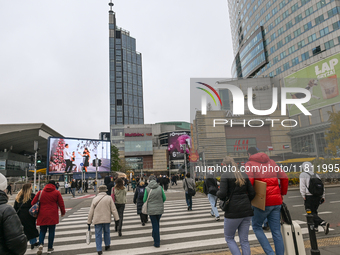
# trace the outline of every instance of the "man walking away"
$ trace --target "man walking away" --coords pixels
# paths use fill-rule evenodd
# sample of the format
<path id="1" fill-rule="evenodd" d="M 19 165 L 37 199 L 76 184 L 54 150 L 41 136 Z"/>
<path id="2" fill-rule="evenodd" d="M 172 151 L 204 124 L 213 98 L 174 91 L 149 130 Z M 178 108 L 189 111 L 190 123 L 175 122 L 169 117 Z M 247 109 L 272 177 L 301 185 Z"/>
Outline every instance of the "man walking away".
<path id="1" fill-rule="evenodd" d="M 212 208 L 211 211 L 211 215 L 214 216 L 216 221 L 219 221 L 220 219 L 218 211 L 215 204 L 216 204 L 216 194 L 218 190 L 217 180 L 215 179 L 213 175 L 209 174 L 204 182 L 203 188 L 203 192 L 207 195 Z"/>
<path id="2" fill-rule="evenodd" d="M 97 184 L 97 180 L 95 179 L 93 183 L 94 187 L 94 192 L 96 192 Z"/>
<path id="3" fill-rule="evenodd" d="M 256 179 L 257 180 L 267 183 L 266 196 L 265 211 L 264 211 L 254 206 L 254 215 L 252 218 L 252 224 L 253 230 L 258 240 L 266 254 L 273 255 L 275 254 L 262 228 L 263 221 L 267 218 L 271 230 L 275 248 L 276 255 L 284 255 L 284 245 L 281 232 L 280 217 L 281 206 L 283 202 L 283 195 L 287 195 L 288 185 L 288 178 L 285 172 L 272 160 L 264 153 L 259 153 L 255 147 L 250 147 L 247 152 L 249 156 L 249 159 L 245 166 L 247 170 L 246 172 L 253 186 Z M 280 185 L 278 184 L 280 179 Z"/>
<path id="4" fill-rule="evenodd" d="M 318 226 L 324 227 L 323 228 L 326 236 L 329 232 L 329 226 L 330 224 L 320 218 L 317 211 L 320 204 L 323 204 L 325 201 L 325 191 L 324 186 L 319 176 L 314 173 L 314 167 L 311 162 L 304 162 L 302 165 L 302 172 L 300 175 L 300 192 L 304 200 L 305 210 L 310 209 L 313 216 L 314 222 L 314 228 L 315 232 L 318 232 Z"/>
<path id="5" fill-rule="evenodd" d="M 183 188 L 185 191 L 186 200 L 188 208 L 188 211 L 192 211 L 192 196 L 188 194 L 188 188 L 190 188 L 194 190 L 196 189 L 195 181 L 191 178 L 190 177 L 190 173 L 187 173 L 186 176 L 185 180 L 183 180 Z"/>
<path id="6" fill-rule="evenodd" d="M 12 188 L 10 183 L 7 187 L 7 196 L 8 194 L 12 195 Z"/>
<path id="7" fill-rule="evenodd" d="M 72 180 L 71 185 L 71 189 L 73 197 L 75 197 L 75 193 L 77 185 L 75 181 L 76 180 Z"/>
<path id="8" fill-rule="evenodd" d="M 88 188 L 88 182 L 86 179 L 84 186 L 84 193 L 89 193 L 87 192 Z"/>

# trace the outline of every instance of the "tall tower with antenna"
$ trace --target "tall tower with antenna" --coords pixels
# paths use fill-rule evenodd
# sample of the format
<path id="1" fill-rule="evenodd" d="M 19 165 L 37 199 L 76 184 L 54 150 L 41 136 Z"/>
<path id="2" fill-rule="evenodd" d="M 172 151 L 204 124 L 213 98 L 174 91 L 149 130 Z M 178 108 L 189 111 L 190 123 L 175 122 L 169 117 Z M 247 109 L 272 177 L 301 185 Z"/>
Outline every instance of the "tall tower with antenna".
<path id="1" fill-rule="evenodd" d="M 144 124 L 143 90 L 142 67 L 142 54 L 136 51 L 136 39 L 130 36 L 130 32 L 123 29 L 117 26 L 115 13 L 113 10 L 114 3 L 110 0 L 109 5 L 109 48 L 110 92 L 110 126 L 116 128 L 123 125 L 130 124 Z"/>

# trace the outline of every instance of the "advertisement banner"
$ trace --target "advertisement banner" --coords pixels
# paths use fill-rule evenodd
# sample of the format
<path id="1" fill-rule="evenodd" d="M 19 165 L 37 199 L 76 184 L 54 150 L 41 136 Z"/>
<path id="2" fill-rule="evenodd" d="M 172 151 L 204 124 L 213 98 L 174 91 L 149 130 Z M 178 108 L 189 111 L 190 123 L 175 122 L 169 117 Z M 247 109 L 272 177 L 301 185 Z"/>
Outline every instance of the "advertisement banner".
<path id="1" fill-rule="evenodd" d="M 173 132 L 169 134 L 168 139 L 168 149 L 170 157 L 170 160 L 177 160 L 184 159 L 184 156 L 183 145 L 186 145 L 186 153 L 190 155 L 191 141 L 190 132 L 186 131 L 180 131 L 178 132 Z"/>
<path id="2" fill-rule="evenodd" d="M 320 61 L 305 68 L 295 73 L 284 78 L 285 87 L 298 87 L 303 88 L 309 90 L 311 94 L 311 98 L 308 103 L 303 104 L 305 108 L 309 111 L 316 109 L 336 103 L 340 102 L 340 97 L 339 93 L 340 87 L 340 81 L 338 76 L 340 73 L 340 54 L 337 54 L 330 57 Z M 292 116 L 302 113 L 295 105 L 290 105 L 288 108 L 290 116 Z M 302 93 L 292 93 L 287 95 L 287 98 L 302 98 L 306 96 Z"/>
<path id="3" fill-rule="evenodd" d="M 98 172 L 110 172 L 110 141 L 94 140 L 71 138 L 64 138 L 50 137 L 48 145 L 48 159 L 47 174 L 58 174 L 82 172 L 96 172 L 95 159 L 98 158 Z"/>

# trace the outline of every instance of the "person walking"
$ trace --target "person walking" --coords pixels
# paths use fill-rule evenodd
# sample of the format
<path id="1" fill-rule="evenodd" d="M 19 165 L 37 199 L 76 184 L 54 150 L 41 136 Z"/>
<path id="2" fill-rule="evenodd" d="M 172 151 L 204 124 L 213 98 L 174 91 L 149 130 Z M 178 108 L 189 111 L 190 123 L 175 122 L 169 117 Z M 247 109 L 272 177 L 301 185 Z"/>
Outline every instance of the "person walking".
<path id="1" fill-rule="evenodd" d="M 145 189 L 143 201 L 144 203 L 147 202 L 147 212 L 150 218 L 152 225 L 152 236 L 154 240 L 154 247 L 159 248 L 160 246 L 160 219 L 162 215 L 164 212 L 164 202 L 166 201 L 166 197 L 163 188 L 157 183 L 156 178 L 153 174 L 149 178 L 149 183 L 148 185 Z"/>
<path id="2" fill-rule="evenodd" d="M 131 186 L 133 190 L 134 193 L 136 189 L 136 185 L 137 183 L 134 177 L 131 182 Z"/>
<path id="3" fill-rule="evenodd" d="M 216 218 L 214 219 L 219 222 L 220 218 L 218 210 L 216 206 L 216 198 L 217 200 L 216 194 L 218 190 L 218 187 L 216 178 L 211 174 L 209 175 L 207 175 L 207 177 L 205 181 L 204 180 L 203 191 L 207 196 L 212 208 L 210 213 L 211 213 L 212 216 Z"/>
<path id="4" fill-rule="evenodd" d="M 71 189 L 73 197 L 75 197 L 76 187 L 77 189 L 77 184 L 75 180 L 73 179 L 71 183 Z"/>
<path id="5" fill-rule="evenodd" d="M 80 191 L 81 195 L 83 193 L 82 190 L 82 181 L 80 180 L 79 179 L 77 187 L 78 189 L 78 195 Z"/>
<path id="6" fill-rule="evenodd" d="M 22 188 L 18 193 L 15 200 L 14 207 L 14 208 L 17 213 L 24 228 L 24 232 L 31 245 L 31 249 L 33 249 L 40 244 L 37 240 L 38 235 L 39 237 L 39 233 L 36 227 L 36 218 L 32 217 L 29 213 L 29 209 L 31 208 L 31 203 L 35 196 L 36 195 L 32 193 L 32 188 L 31 184 L 24 184 Z"/>
<path id="7" fill-rule="evenodd" d="M 7 185 L 7 180 L 5 176 L 0 173 L 0 234 L 0 255 L 21 255 L 25 254 L 27 247 L 27 239 L 25 235 L 22 227 L 21 222 L 15 210 L 12 206 L 8 204 L 8 197 L 5 192 Z"/>
<path id="8" fill-rule="evenodd" d="M 31 203 L 32 206 L 40 200 L 39 211 L 37 218 L 37 224 L 40 228 L 39 242 L 40 244 L 38 248 L 37 255 L 41 255 L 43 251 L 44 240 L 46 235 L 47 229 L 49 229 L 48 240 L 48 249 L 47 254 L 51 254 L 54 251 L 53 244 L 55 236 L 55 232 L 56 226 L 59 222 L 58 206 L 60 209 L 62 218 L 65 214 L 65 208 L 63 199 L 60 192 L 56 190 L 55 181 L 50 180 L 48 184 L 44 188 L 44 189 L 38 192 Z"/>
<path id="9" fill-rule="evenodd" d="M 105 250 L 110 249 L 110 231 L 111 215 L 113 215 L 115 221 L 119 221 L 119 217 L 114 203 L 111 197 L 106 193 L 108 190 L 105 184 L 99 187 L 99 193 L 92 201 L 88 217 L 87 225 L 91 225 L 93 223 L 95 226 L 95 231 L 96 247 L 98 255 L 102 255 L 102 232 L 104 235 Z"/>
<path id="10" fill-rule="evenodd" d="M 171 179 L 172 183 L 172 187 L 175 183 L 177 187 L 177 176 L 173 174 Z"/>
<path id="11" fill-rule="evenodd" d="M 325 203 L 325 189 L 319 176 L 314 171 L 314 165 L 310 162 L 302 162 L 302 171 L 303 171 L 300 175 L 300 192 L 302 197 L 304 201 L 305 210 L 310 209 L 313 216 L 314 224 L 314 228 L 315 232 L 318 232 L 318 227 L 321 226 L 324 230 L 326 236 L 329 232 L 329 228 L 330 224 L 319 217 L 317 210 L 318 210 L 319 205 Z"/>
<path id="12" fill-rule="evenodd" d="M 70 186 L 68 182 L 65 182 L 65 194 L 68 194 L 68 191 Z M 71 193 L 71 192 L 70 191 L 70 193 Z"/>
<path id="13" fill-rule="evenodd" d="M 254 215 L 252 218 L 252 224 L 253 230 L 258 240 L 266 254 L 273 255 L 275 254 L 280 255 L 284 255 L 284 245 L 281 232 L 280 217 L 281 206 L 283 202 L 283 196 L 287 194 L 288 186 L 288 178 L 286 174 L 274 161 L 270 159 L 268 155 L 264 153 L 259 153 L 255 147 L 250 147 L 247 152 L 249 156 L 248 162 L 245 165 L 246 172 L 252 185 L 254 185 L 255 179 L 267 183 L 266 194 L 265 211 L 253 206 L 254 211 Z M 274 252 L 262 228 L 263 222 L 267 218 L 271 231 L 275 247 L 275 253 Z"/>
<path id="14" fill-rule="evenodd" d="M 234 169 L 232 172 L 228 171 L 221 176 L 220 189 L 215 195 L 223 201 L 229 198 L 229 203 L 226 208 L 224 215 L 224 236 L 230 250 L 233 255 L 241 255 L 241 253 L 235 240 L 235 235 L 237 229 L 242 251 L 242 255 L 251 255 L 250 247 L 248 239 L 249 229 L 251 218 L 254 214 L 251 204 L 251 200 L 255 197 L 255 192 L 253 187 L 246 174 L 241 172 L 238 167 L 233 158 L 226 156 L 224 159 L 222 164 L 226 166 L 230 166 Z M 214 186 L 212 177 L 207 177 L 206 182 Z M 213 188 L 209 189 L 213 191 Z"/>
<path id="15" fill-rule="evenodd" d="M 127 192 L 125 187 L 124 185 L 124 181 L 121 177 L 116 180 L 116 184 L 114 189 L 115 197 L 115 203 L 118 213 L 119 217 L 119 221 L 117 222 L 116 220 L 115 225 L 115 229 L 116 233 L 118 230 L 118 235 L 121 236 L 122 236 L 122 231 L 123 215 L 125 207 L 126 201 L 126 196 Z"/>
<path id="16" fill-rule="evenodd" d="M 12 195 L 12 188 L 11 184 L 8 184 L 7 189 L 7 196 L 8 194 Z"/>
<path id="17" fill-rule="evenodd" d="M 137 187 L 135 192 L 134 195 L 133 203 L 137 205 L 137 214 L 139 214 L 142 225 L 143 226 L 145 226 L 145 222 L 146 224 L 148 220 L 148 215 L 142 213 L 142 208 L 144 203 L 143 201 L 145 190 L 145 184 L 142 180 Z"/>
<path id="18" fill-rule="evenodd" d="M 114 188 L 114 184 L 112 180 L 111 182 L 111 178 L 110 176 L 106 176 L 104 179 L 104 184 L 107 188 L 108 189 L 107 193 L 106 191 L 107 195 L 111 196 L 112 189 Z"/>
<path id="19" fill-rule="evenodd" d="M 86 180 L 84 184 L 84 193 L 89 193 L 87 192 L 88 188 L 88 181 Z"/>
<path id="20" fill-rule="evenodd" d="M 195 181 L 191 178 L 190 177 L 190 173 L 188 173 L 187 172 L 186 177 L 183 182 L 183 188 L 185 191 L 186 202 L 188 207 L 188 211 L 192 211 L 192 197 L 189 193 L 188 195 L 188 188 L 190 188 L 194 190 L 196 189 Z"/>

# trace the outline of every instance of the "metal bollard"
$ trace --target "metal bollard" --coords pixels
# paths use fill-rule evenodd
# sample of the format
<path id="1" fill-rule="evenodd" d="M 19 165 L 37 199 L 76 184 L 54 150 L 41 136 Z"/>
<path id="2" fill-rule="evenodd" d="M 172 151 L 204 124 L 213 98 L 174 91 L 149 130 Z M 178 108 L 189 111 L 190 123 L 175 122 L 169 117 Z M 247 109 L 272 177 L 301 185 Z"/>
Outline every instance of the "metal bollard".
<path id="1" fill-rule="evenodd" d="M 310 209 L 306 209 L 307 217 L 306 215 L 307 220 L 309 236 L 310 240 L 311 250 L 311 255 L 320 255 L 320 251 L 318 250 L 318 246 L 317 242 L 316 235 L 314 228 L 314 223 L 313 216 Z"/>

